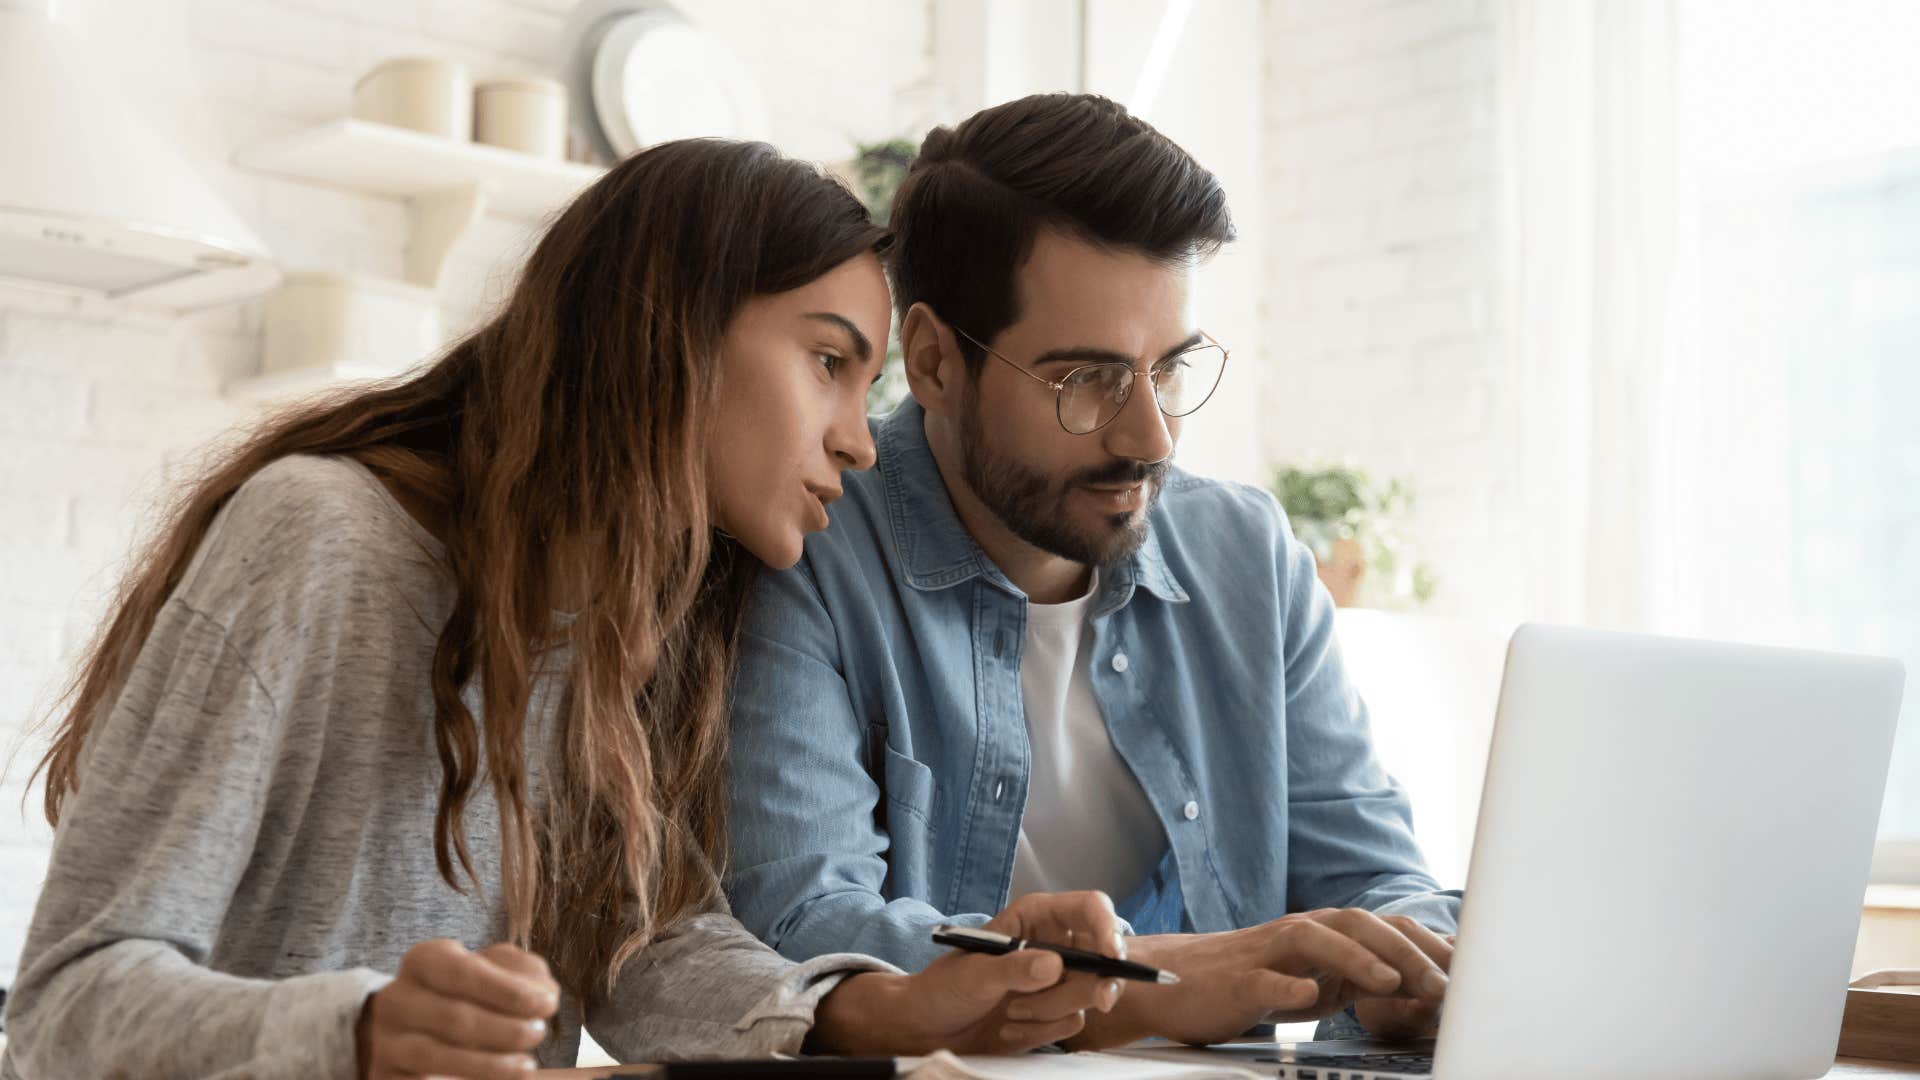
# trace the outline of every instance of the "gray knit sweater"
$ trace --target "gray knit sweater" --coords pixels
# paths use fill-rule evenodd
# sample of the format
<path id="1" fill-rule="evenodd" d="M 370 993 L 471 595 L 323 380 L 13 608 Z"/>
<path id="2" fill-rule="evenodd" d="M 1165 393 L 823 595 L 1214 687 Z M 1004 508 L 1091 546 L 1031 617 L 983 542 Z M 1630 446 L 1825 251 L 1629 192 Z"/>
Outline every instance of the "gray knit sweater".
<path id="1" fill-rule="evenodd" d="M 362 466 L 339 458 L 293 457 L 270 464 L 246 483 L 221 513 L 143 645 L 124 687 L 89 739 L 79 792 L 65 804 L 49 869 L 5 1014 L 4 1080 L 115 1076 L 353 1077 L 356 1065 L 353 1026 L 366 996 L 384 984 L 406 950 L 424 939 L 447 936 L 475 949 L 503 938 L 495 804 L 487 784 L 478 785 L 464 817 L 480 890 L 454 891 L 437 874 L 432 843 L 439 768 L 432 741 L 431 655 L 454 598 L 440 547 Z M 686 919 L 625 966 L 610 997 L 584 1018 L 596 1041 L 622 1061 L 763 1054 L 798 1049 L 818 1002 L 846 971 L 891 968 L 863 957 L 827 956 L 796 966 L 764 947 L 722 910 Z M 568 997 L 538 1056 L 543 1065 L 571 1065 L 579 1043 L 580 1004 Z M 561 693 L 557 677 L 538 683 L 527 726 L 528 762 L 537 763 Z"/>

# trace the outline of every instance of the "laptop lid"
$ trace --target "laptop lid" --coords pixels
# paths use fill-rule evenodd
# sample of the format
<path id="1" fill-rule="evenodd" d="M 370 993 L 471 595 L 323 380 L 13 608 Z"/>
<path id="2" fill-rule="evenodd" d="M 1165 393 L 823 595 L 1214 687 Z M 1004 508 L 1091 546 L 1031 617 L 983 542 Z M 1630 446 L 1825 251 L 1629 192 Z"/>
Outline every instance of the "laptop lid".
<path id="1" fill-rule="evenodd" d="M 1899 663 L 1886 659 L 1527 625 L 1510 642 L 1435 1070 L 1438 1077 L 1676 1078 L 1817 1077 L 1832 1064 L 1905 675 Z"/>

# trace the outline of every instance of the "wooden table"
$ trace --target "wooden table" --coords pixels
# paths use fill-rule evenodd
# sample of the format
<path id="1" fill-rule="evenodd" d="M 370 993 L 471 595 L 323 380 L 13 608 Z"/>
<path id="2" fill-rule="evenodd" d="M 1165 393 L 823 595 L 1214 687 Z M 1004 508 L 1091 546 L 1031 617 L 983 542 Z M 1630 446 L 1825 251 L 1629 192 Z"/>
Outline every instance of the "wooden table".
<path id="1" fill-rule="evenodd" d="M 1870 1061 L 1863 1059 L 1838 1059 L 1828 1077 L 1887 1077 L 1920 1076 L 1920 1065 Z M 649 1074 L 658 1070 L 650 1066 L 617 1066 L 592 1068 L 541 1070 L 532 1075 L 549 1080 L 596 1080 L 619 1072 Z"/>
<path id="2" fill-rule="evenodd" d="M 1835 1067 L 1827 1076 L 1831 1077 L 1887 1077 L 1920 1075 L 1920 1065 L 1852 1058 L 1837 1059 Z"/>
<path id="3" fill-rule="evenodd" d="M 1827 1076 L 1834 1078 L 1883 1077 L 1920 1077 L 1920 1065 L 1855 1058 L 1838 1058 Z M 657 1070 L 649 1066 L 616 1066 L 537 1071 L 534 1076 L 556 1080 L 597 1080 L 620 1072 L 649 1074 Z M 1272 1036 L 1247 1042 L 1295 1042 L 1311 1040 L 1317 1026 L 1314 1022 L 1277 1025 Z"/>

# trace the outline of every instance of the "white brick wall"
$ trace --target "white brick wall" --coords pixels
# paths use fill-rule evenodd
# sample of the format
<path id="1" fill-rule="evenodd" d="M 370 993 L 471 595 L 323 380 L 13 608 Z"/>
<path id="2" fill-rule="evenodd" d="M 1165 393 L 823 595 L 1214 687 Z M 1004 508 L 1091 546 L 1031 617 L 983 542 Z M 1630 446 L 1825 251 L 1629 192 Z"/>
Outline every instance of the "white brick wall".
<path id="1" fill-rule="evenodd" d="M 259 368 L 260 305 L 255 303 L 174 322 L 77 320 L 0 307 L 0 764 L 10 765 L 0 777 L 0 986 L 11 980 L 50 839 L 33 794 L 23 819 L 24 780 L 43 744 L 25 736 L 97 621 L 122 559 L 152 505 L 198 445 L 254 413 L 219 392 L 227 379 Z M 132 96 L 197 159 L 206 175 L 288 267 L 398 275 L 407 234 L 407 217 L 396 203 L 251 175 L 227 166 L 238 145 L 341 115 L 358 74 L 389 55 L 432 53 L 462 60 L 479 76 L 540 71 L 557 43 L 568 0 L 73 0 L 62 6 L 120 73 Z M 829 6 L 760 0 L 687 0 L 681 8 L 732 46 L 762 82 L 774 141 L 791 152 L 823 160 L 847 156 L 853 141 L 904 133 L 922 118 L 902 114 L 897 99 L 927 79 L 927 4 L 895 0 L 846 0 Z M 530 237 L 522 226 L 488 220 L 460 244 L 451 261 L 442 322 L 454 333 L 471 325 L 509 283 Z"/>
<path id="2" fill-rule="evenodd" d="M 1513 618 L 1521 601 L 1509 409 L 1493 317 L 1496 286 L 1493 19 L 1487 0 L 1270 0 L 1267 10 L 1266 120 L 1262 142 L 1267 175 L 1265 316 L 1269 385 L 1265 451 L 1278 462 L 1328 456 L 1355 460 L 1380 475 L 1409 474 L 1418 486 L 1416 533 L 1442 578 L 1436 611 L 1487 618 Z"/>

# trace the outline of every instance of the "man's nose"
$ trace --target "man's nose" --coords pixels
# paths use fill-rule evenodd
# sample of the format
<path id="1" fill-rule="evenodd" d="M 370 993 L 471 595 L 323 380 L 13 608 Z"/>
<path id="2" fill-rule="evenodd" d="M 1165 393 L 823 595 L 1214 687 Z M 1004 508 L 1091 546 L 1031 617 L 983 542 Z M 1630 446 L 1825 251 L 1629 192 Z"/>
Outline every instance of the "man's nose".
<path id="1" fill-rule="evenodd" d="M 1168 419 L 1160 409 L 1150 376 L 1136 372 L 1127 401 L 1122 405 L 1120 414 L 1102 430 L 1105 448 L 1116 457 L 1152 463 L 1164 460 L 1172 454 L 1175 441 Z"/>

